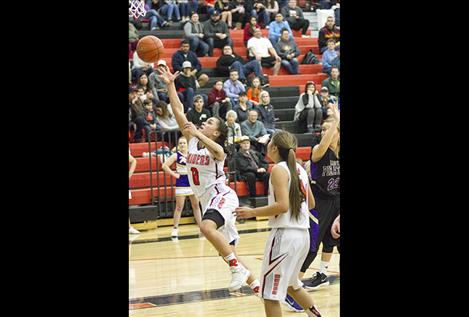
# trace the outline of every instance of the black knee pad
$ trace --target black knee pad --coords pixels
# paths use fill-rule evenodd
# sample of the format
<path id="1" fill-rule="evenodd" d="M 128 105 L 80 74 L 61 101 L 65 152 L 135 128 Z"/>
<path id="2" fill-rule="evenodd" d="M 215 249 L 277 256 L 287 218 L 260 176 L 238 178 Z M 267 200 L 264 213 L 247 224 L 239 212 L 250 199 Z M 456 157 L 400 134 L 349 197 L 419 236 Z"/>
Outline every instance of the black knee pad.
<path id="1" fill-rule="evenodd" d="M 332 253 L 333 251 L 333 246 L 329 245 L 324 245 L 323 243 L 322 252 L 325 253 Z"/>
<path id="2" fill-rule="evenodd" d="M 224 225 L 225 221 L 223 217 L 218 210 L 214 209 L 208 209 L 203 216 L 202 221 L 207 219 L 212 221 L 216 223 L 217 227 L 217 229 Z"/>

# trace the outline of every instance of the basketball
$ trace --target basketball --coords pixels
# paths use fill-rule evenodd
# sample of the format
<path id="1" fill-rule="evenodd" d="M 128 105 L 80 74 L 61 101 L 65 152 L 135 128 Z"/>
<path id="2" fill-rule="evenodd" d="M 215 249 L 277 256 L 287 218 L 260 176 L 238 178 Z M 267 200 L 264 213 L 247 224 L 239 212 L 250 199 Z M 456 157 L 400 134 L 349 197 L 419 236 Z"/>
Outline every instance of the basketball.
<path id="1" fill-rule="evenodd" d="M 164 48 L 162 41 L 158 38 L 154 36 L 149 35 L 142 38 L 138 41 L 136 50 L 139 58 L 145 62 L 150 63 L 156 63 L 160 58 L 163 54 Z"/>

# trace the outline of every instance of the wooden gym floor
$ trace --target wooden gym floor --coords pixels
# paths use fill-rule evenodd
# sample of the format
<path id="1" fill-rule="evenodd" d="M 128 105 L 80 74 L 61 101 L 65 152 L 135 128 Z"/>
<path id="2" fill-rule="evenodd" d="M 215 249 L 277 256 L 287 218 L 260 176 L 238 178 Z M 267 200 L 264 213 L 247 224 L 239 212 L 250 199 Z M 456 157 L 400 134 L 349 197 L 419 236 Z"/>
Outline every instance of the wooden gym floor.
<path id="1" fill-rule="evenodd" d="M 231 278 L 228 268 L 208 241 L 204 238 L 198 238 L 198 228 L 193 223 L 179 226 L 179 239 L 170 239 L 171 226 L 167 226 L 145 231 L 138 235 L 129 235 L 129 316 L 139 317 L 160 316 L 229 317 L 265 317 L 263 304 L 260 299 L 253 295 L 248 286 L 244 286 L 239 292 L 229 293 L 226 288 Z M 259 278 L 265 244 L 268 234 L 266 221 L 250 220 L 243 224 L 236 224 L 241 237 L 236 251 L 252 272 Z M 324 317 L 339 317 L 339 301 L 340 285 L 339 262 L 340 256 L 335 249 L 328 271 L 332 283 L 310 293 Z M 304 276 L 309 278 L 319 268 L 320 252 Z M 283 316 L 306 316 L 306 314 L 292 312 L 282 305 Z"/>

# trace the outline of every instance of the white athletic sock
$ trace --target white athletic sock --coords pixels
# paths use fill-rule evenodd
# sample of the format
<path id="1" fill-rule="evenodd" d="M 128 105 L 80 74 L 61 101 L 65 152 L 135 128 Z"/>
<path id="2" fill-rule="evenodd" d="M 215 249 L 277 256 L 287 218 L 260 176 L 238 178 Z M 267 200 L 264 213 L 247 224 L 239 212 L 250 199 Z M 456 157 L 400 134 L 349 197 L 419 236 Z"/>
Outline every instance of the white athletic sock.
<path id="1" fill-rule="evenodd" d="M 238 262 L 236 257 L 233 252 L 228 255 L 229 256 L 224 257 L 224 259 L 228 262 L 230 267 L 235 266 L 235 267 L 238 266 Z"/>
<path id="2" fill-rule="evenodd" d="M 260 286 L 260 284 L 259 280 L 255 279 L 250 285 L 249 283 L 250 288 L 254 290 L 255 288 Z"/>
<path id="3" fill-rule="evenodd" d="M 329 263 L 329 261 L 321 261 L 320 266 L 320 270 L 319 272 L 323 274 L 324 274 L 328 275 L 326 273 Z"/>

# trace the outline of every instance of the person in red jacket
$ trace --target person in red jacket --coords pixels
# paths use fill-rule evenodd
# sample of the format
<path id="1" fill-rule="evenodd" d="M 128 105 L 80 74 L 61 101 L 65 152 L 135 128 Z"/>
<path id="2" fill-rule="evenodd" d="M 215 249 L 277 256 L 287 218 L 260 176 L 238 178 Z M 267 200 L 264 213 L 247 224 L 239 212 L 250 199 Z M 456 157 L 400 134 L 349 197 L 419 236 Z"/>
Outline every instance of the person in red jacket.
<path id="1" fill-rule="evenodd" d="M 223 88 L 223 81 L 217 81 L 208 95 L 208 99 L 207 108 L 211 111 L 213 116 L 224 118 L 227 112 L 233 108 L 230 102 L 230 98 L 226 94 Z"/>

